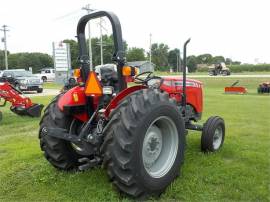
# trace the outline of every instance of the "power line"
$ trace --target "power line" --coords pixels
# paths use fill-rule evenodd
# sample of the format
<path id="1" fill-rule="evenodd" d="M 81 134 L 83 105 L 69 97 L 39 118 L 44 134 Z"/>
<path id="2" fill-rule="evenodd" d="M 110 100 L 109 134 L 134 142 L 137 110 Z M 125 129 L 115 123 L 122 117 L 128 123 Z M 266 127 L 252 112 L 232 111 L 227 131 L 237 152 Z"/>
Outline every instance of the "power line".
<path id="1" fill-rule="evenodd" d="M 8 30 L 7 29 L 7 25 L 3 25 L 3 27 L 2 25 L 3 29 L 0 29 L 0 31 L 3 31 L 4 33 L 4 38 L 2 38 L 2 42 L 4 42 L 5 54 L 5 67 L 7 71 L 8 67 L 8 63 L 7 48 L 7 41 L 6 32 L 10 31 Z"/>
<path id="2" fill-rule="evenodd" d="M 71 16 L 76 14 L 81 11 L 79 10 L 81 9 L 78 9 L 74 11 L 66 14 L 62 16 L 60 16 L 56 18 L 53 19 L 53 21 L 56 21 L 64 19 L 68 17 L 72 17 Z"/>

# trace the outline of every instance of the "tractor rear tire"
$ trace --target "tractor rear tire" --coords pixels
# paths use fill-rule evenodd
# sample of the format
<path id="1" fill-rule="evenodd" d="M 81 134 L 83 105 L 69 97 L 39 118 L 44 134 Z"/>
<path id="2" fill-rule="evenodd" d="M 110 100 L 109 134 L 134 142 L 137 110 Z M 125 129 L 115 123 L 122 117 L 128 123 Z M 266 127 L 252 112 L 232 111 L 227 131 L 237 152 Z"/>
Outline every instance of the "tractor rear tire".
<path id="1" fill-rule="evenodd" d="M 103 167 L 106 168 L 110 179 L 120 192 L 132 197 L 137 198 L 144 199 L 150 196 L 159 196 L 166 188 L 179 174 L 181 165 L 184 158 L 185 136 L 185 131 L 184 122 L 180 113 L 174 101 L 170 99 L 167 93 L 161 93 L 160 91 L 151 89 L 145 89 L 136 92 L 126 97 L 114 111 L 110 114 L 110 120 L 104 129 L 104 142 L 101 148 L 101 152 L 103 155 Z"/>
<path id="2" fill-rule="evenodd" d="M 71 122 L 71 118 L 64 115 L 59 109 L 57 105 L 57 102 L 61 95 L 58 95 L 48 106 L 45 110 L 42 118 L 40 122 L 40 128 L 39 133 L 40 145 L 41 149 L 44 153 L 45 158 L 56 168 L 60 170 L 66 170 L 64 171 L 73 170 L 77 170 L 79 165 L 78 159 L 83 157 L 77 153 L 71 146 L 70 142 L 60 139 L 48 136 L 42 133 L 42 129 L 45 127 L 59 127 L 65 129 L 69 129 Z"/>
<path id="3" fill-rule="evenodd" d="M 222 147 L 224 141 L 225 135 L 225 125 L 224 121 L 221 117 L 215 116 L 213 116 L 209 118 L 204 125 L 203 128 L 201 139 L 201 150 L 205 152 L 214 152 L 218 150 Z"/>

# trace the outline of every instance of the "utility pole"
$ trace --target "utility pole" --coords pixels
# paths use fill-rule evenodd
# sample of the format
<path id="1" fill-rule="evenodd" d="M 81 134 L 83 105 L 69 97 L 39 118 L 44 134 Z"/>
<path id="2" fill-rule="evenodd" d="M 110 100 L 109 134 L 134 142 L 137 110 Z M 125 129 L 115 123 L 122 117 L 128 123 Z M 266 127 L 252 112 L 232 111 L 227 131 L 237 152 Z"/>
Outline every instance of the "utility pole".
<path id="1" fill-rule="evenodd" d="M 100 18 L 100 49 L 101 61 L 101 65 L 103 65 L 103 46 L 102 31 L 102 18 Z"/>
<path id="2" fill-rule="evenodd" d="M 181 61 L 181 49 L 179 49 L 179 73 L 181 70 L 181 64 L 182 66 Z"/>
<path id="3" fill-rule="evenodd" d="M 92 72 L 93 68 L 92 51 L 91 36 L 90 21 L 88 23 L 88 30 L 89 46 L 89 53 L 90 69 Z M 86 10 L 89 15 L 92 11 L 95 11 L 92 9 L 90 9 L 90 4 L 87 4 L 86 6 L 81 9 Z"/>
<path id="4" fill-rule="evenodd" d="M 176 51 L 176 72 L 178 72 L 179 66 L 179 56 Z"/>
<path id="5" fill-rule="evenodd" d="M 8 63 L 7 48 L 7 41 L 6 32 L 10 30 L 5 29 L 7 28 L 7 25 L 3 25 L 3 27 L 2 25 L 3 29 L 0 29 L 0 30 L 4 32 L 4 38 L 3 39 L 5 51 L 5 67 L 7 71 L 8 68 Z"/>
<path id="6" fill-rule="evenodd" d="M 149 61 L 151 65 L 151 63 L 152 57 L 151 59 L 152 55 L 151 51 L 152 43 L 152 34 L 150 32 L 150 44 L 149 57 Z"/>

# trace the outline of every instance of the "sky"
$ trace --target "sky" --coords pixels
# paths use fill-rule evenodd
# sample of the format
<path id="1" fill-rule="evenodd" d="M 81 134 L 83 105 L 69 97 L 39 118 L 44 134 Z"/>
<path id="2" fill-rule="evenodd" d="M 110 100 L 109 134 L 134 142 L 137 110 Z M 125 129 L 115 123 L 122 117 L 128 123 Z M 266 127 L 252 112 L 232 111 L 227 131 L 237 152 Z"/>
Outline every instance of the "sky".
<path id="1" fill-rule="evenodd" d="M 8 49 L 11 53 L 22 52 L 43 52 L 52 55 L 52 42 L 67 39 L 75 39 L 77 23 L 80 17 L 87 13 L 80 8 L 90 3 L 92 9 L 112 11 L 119 17 L 122 27 L 123 37 L 128 43 L 129 47 L 141 47 L 147 50 L 149 49 L 149 40 L 150 32 L 152 35 L 152 43 L 163 43 L 168 44 L 171 49 L 177 48 L 181 48 L 186 39 L 191 37 L 191 42 L 188 48 L 188 55 L 194 54 L 197 55 L 207 53 L 214 55 L 220 55 L 247 63 L 270 63 L 270 29 L 269 24 L 270 14 L 269 10 L 270 6 L 270 0 L 158 0 L 78 0 L 74 1 L 60 0 L 7 0 L 9 1 L 0 0 L 0 26 L 5 24 L 9 26 L 9 29 L 7 41 Z M 98 36 L 99 30 L 97 21 L 91 22 L 92 36 Z M 105 21 L 103 33 L 107 34 L 111 34 L 110 24 Z M 4 44 L 0 41 L 0 49 L 4 49 Z M 0 32 L 0 37 L 3 38 L 3 32 Z"/>

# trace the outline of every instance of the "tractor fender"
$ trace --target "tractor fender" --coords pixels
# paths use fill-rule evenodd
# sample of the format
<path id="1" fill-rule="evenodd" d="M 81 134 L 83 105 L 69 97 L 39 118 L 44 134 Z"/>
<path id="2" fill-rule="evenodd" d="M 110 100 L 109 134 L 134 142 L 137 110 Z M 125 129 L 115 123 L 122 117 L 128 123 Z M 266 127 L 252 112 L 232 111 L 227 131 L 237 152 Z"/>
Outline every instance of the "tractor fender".
<path id="1" fill-rule="evenodd" d="M 88 116 L 85 106 L 86 106 L 87 101 L 85 93 L 85 88 L 80 86 L 75 86 L 75 87 L 69 90 L 62 95 L 59 99 L 57 104 L 60 110 L 61 111 L 65 113 L 66 115 L 70 115 L 82 121 L 87 121 L 89 117 Z"/>
<path id="2" fill-rule="evenodd" d="M 148 86 L 138 85 L 137 86 L 133 86 L 125 89 L 118 94 L 114 97 L 106 108 L 105 112 L 104 113 L 105 117 L 108 118 L 113 109 L 115 109 L 123 99 L 132 93 L 139 90 L 146 89 L 147 87 Z"/>

